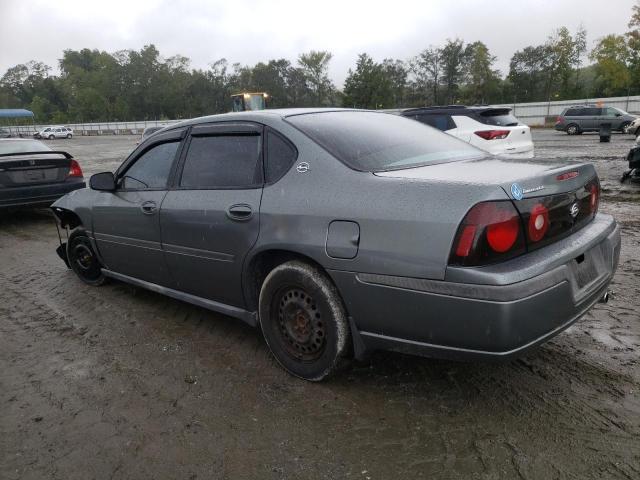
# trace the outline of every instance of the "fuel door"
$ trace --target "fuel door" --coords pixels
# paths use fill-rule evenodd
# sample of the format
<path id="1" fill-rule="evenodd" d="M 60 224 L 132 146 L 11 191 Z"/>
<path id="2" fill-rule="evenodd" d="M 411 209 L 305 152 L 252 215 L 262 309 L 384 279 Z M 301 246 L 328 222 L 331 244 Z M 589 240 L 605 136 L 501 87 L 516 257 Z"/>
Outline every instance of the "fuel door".
<path id="1" fill-rule="evenodd" d="M 360 229 L 357 223 L 349 221 L 334 221 L 329 224 L 327 235 L 326 250 L 328 256 L 337 259 L 351 259 L 355 258 L 358 252 L 360 237 Z"/>

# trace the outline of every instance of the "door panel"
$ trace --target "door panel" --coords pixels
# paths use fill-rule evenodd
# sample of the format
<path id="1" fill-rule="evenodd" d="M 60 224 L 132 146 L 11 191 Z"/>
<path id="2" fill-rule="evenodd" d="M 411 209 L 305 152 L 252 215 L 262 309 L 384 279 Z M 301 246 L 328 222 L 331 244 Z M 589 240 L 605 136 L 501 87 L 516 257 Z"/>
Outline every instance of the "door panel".
<path id="1" fill-rule="evenodd" d="M 257 239 L 259 231 L 259 212 L 262 193 L 262 188 L 249 189 L 207 190 L 177 190 L 169 191 L 162 205 L 160 216 L 163 246 L 168 267 L 174 282 L 174 289 L 234 306 L 244 307 L 244 299 L 241 286 L 243 260 Z"/>
<path id="2" fill-rule="evenodd" d="M 154 283 L 166 286 L 170 283 L 169 276 L 161 246 L 159 216 L 160 207 L 166 194 L 166 190 L 132 191 L 102 192 L 93 207 L 93 229 L 97 247 L 108 269 Z"/>

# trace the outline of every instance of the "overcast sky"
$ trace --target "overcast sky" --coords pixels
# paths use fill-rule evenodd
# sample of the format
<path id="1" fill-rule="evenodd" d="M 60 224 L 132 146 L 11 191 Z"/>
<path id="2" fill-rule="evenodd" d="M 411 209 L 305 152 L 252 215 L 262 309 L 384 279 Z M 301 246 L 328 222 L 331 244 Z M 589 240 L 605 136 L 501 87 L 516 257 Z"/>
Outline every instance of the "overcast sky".
<path id="1" fill-rule="evenodd" d="M 354 66 L 358 52 L 367 52 L 377 60 L 387 57 L 408 59 L 430 44 L 440 45 L 448 38 L 458 37 L 467 42 L 482 40 L 498 58 L 497 67 L 506 74 L 511 55 L 517 50 L 529 45 L 542 43 L 553 30 L 564 25 L 573 32 L 582 23 L 587 29 L 589 46 L 602 35 L 625 32 L 634 0 L 534 0 L 460 0 L 428 1 L 398 0 L 376 1 L 324 0 L 312 2 L 283 0 L 260 1 L 254 0 L 110 0 L 106 1 L 78 0 L 0 0 L 0 76 L 10 67 L 34 59 L 55 67 L 64 49 L 92 48 L 112 52 L 123 49 L 139 49 L 147 44 L 154 43 L 165 58 L 180 53 L 192 59 L 192 67 L 204 68 L 217 59 L 224 57 L 232 63 L 252 64 L 274 58 L 286 58 L 294 62 L 299 53 L 310 50 L 330 50 L 334 55 L 329 75 L 341 87 L 350 66 Z"/>

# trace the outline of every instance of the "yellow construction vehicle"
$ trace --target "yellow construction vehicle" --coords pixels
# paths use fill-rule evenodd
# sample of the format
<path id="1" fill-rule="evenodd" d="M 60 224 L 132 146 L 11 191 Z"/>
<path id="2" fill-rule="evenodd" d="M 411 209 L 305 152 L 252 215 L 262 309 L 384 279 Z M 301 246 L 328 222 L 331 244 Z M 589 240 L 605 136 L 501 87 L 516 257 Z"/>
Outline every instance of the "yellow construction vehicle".
<path id="1" fill-rule="evenodd" d="M 268 94 L 264 92 L 251 93 L 249 92 L 243 92 L 231 96 L 233 103 L 233 112 L 249 111 L 262 110 L 266 108 Z"/>

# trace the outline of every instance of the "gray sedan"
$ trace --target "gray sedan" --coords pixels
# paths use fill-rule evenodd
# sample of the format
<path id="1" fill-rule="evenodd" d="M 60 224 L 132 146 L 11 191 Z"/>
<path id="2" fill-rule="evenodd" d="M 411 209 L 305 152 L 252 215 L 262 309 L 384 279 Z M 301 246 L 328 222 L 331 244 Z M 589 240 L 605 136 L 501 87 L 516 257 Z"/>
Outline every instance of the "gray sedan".
<path id="1" fill-rule="evenodd" d="M 93 175 L 90 189 L 74 191 L 51 207 L 71 236 L 58 252 L 85 283 L 98 286 L 110 277 L 232 316 L 260 329 L 275 358 L 288 372 L 308 380 L 321 380 L 353 356 L 360 359 L 376 348 L 455 359 L 508 358 L 546 340 L 570 326 L 606 293 L 618 262 L 621 235 L 613 217 L 597 212 L 601 187 L 592 164 L 499 159 L 424 124 L 400 117 L 368 111 L 311 109 L 294 109 L 226 114 L 200 118 L 167 127 L 142 142 L 117 171 Z"/>

